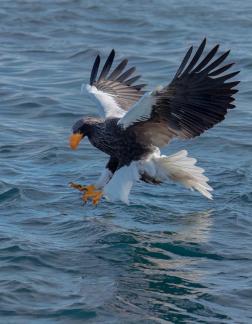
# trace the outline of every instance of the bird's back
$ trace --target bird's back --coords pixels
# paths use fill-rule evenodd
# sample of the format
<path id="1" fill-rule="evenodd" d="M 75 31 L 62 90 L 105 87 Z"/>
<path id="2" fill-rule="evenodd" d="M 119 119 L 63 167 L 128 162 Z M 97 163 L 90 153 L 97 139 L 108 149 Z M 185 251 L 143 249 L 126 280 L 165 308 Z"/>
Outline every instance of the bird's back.
<path id="1" fill-rule="evenodd" d="M 119 119 L 117 118 L 110 118 L 112 119 L 107 119 L 103 122 L 95 126 L 94 130 L 89 138 L 91 143 L 97 148 L 107 154 L 111 156 L 115 157 L 119 160 L 121 164 L 129 164 L 133 160 L 138 160 L 151 151 L 151 149 L 143 146 L 142 144 L 138 143 L 134 132 L 129 130 L 125 130 L 117 124 Z"/>

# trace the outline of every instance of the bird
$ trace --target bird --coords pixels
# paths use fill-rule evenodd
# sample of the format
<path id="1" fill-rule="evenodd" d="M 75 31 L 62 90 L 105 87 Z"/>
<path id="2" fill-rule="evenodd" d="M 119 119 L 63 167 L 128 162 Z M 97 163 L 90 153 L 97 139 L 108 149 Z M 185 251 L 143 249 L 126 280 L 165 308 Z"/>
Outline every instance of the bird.
<path id="1" fill-rule="evenodd" d="M 196 165 L 197 159 L 190 157 L 186 149 L 168 156 L 161 153 L 161 149 L 175 139 L 185 140 L 196 137 L 220 122 L 224 119 L 228 111 L 234 108 L 235 95 L 238 91 L 237 86 L 240 81 L 232 80 L 240 71 L 229 71 L 234 64 L 225 62 L 231 50 L 219 53 L 219 43 L 207 51 L 206 46 L 207 41 L 205 37 L 196 50 L 191 46 L 187 51 L 171 81 L 165 85 L 156 87 L 151 91 L 144 90 L 146 84 L 136 82 L 142 77 L 136 71 L 135 67 L 126 68 L 129 59 L 123 59 L 113 68 L 116 50 L 112 50 L 101 69 L 101 58 L 98 54 L 92 66 L 89 85 L 82 85 L 82 89 L 86 88 L 88 95 L 96 102 L 100 117 L 92 116 L 85 117 L 79 120 L 73 125 L 72 132 L 69 139 L 71 148 L 76 149 L 85 136 L 92 145 L 109 156 L 107 164 L 95 184 L 83 185 L 71 182 L 70 186 L 83 192 L 82 198 L 85 203 L 91 201 L 96 206 L 104 196 L 110 202 L 120 201 L 129 205 L 129 195 L 134 183 L 138 181 L 159 185 L 168 180 L 172 180 L 180 183 L 189 189 L 196 190 L 208 199 L 212 199 L 212 188 L 208 183 L 209 179 L 204 173 L 204 169 Z"/>

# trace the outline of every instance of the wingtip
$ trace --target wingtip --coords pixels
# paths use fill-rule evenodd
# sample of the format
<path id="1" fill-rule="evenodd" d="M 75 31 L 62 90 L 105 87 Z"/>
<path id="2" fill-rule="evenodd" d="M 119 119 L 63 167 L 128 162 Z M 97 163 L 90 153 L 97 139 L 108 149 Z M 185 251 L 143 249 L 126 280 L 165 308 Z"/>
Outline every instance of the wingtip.
<path id="1" fill-rule="evenodd" d="M 95 63 L 98 63 L 99 64 L 101 59 L 99 54 L 96 56 Z"/>
<path id="2" fill-rule="evenodd" d="M 239 70 L 234 72 L 233 71 L 233 76 L 232 77 L 236 76 L 237 75 L 242 71 Z"/>
<path id="3" fill-rule="evenodd" d="M 100 56 L 99 53 L 96 57 L 95 61 L 94 62 L 90 77 L 90 85 L 94 85 L 93 84 L 96 80 L 97 73 L 99 68 L 100 62 Z"/>
<path id="4" fill-rule="evenodd" d="M 229 50 L 228 50 L 223 54 L 227 54 L 225 55 L 228 56 L 230 54 L 231 50 L 230 48 Z"/>
<path id="5" fill-rule="evenodd" d="M 205 36 L 202 42 L 202 44 L 206 45 L 207 41 L 207 38 Z"/>
<path id="6" fill-rule="evenodd" d="M 115 56 L 115 51 L 113 48 L 110 52 L 109 57 L 108 55 L 108 59 L 112 61 L 112 63 L 113 63 Z"/>
<path id="7" fill-rule="evenodd" d="M 215 55 L 218 51 L 220 47 L 220 44 L 216 44 L 212 49 L 212 51 L 216 52 L 215 53 Z"/>
<path id="8" fill-rule="evenodd" d="M 114 58 L 115 54 L 115 50 L 113 49 L 112 49 L 109 55 L 109 56 Z"/>
<path id="9" fill-rule="evenodd" d="M 112 49 L 109 55 L 106 60 L 99 77 L 98 80 L 98 82 L 101 81 L 101 80 L 106 78 L 110 70 L 114 60 L 115 56 L 115 51 L 116 50 Z"/>
<path id="10" fill-rule="evenodd" d="M 207 42 L 207 38 L 205 36 L 202 41 L 201 41 L 199 46 L 197 47 L 203 47 L 204 48 L 205 47 Z M 192 48 L 194 47 L 192 46 L 191 46 Z"/>

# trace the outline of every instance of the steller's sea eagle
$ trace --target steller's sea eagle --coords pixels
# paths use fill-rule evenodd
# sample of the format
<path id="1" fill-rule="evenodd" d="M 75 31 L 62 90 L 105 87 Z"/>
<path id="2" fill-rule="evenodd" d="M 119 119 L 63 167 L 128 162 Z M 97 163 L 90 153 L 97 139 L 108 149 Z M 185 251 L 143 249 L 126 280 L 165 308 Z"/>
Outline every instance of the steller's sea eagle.
<path id="1" fill-rule="evenodd" d="M 234 89 L 240 81 L 229 81 L 240 72 L 226 73 L 234 63 L 222 64 L 228 56 L 230 51 L 228 51 L 216 58 L 219 45 L 217 45 L 204 55 L 203 54 L 206 43 L 205 38 L 193 55 L 193 47 L 189 48 L 172 81 L 166 86 L 160 86 L 150 92 L 143 91 L 145 84 L 135 84 L 141 75 L 133 76 L 135 70 L 134 66 L 125 70 L 128 60 L 124 59 L 110 72 L 115 55 L 115 50 L 111 52 L 99 74 L 100 56 L 96 57 L 91 73 L 90 82 L 85 88 L 95 100 L 101 113 L 101 118 L 90 117 L 84 118 L 76 122 L 73 127 L 73 133 L 70 138 L 70 147 L 75 150 L 82 139 L 87 136 L 92 145 L 109 155 L 109 161 L 97 182 L 93 185 L 82 186 L 71 182 L 71 186 L 83 192 L 83 199 L 86 203 L 90 198 L 96 205 L 103 195 L 110 201 L 120 200 L 127 203 L 129 194 L 134 182 L 140 180 L 154 184 L 158 184 L 168 179 L 180 182 L 186 187 L 192 190 L 196 189 L 207 198 L 212 199 L 210 191 L 214 190 L 207 184 L 208 178 L 203 174 L 205 170 L 195 165 L 196 159 L 188 157 L 187 151 L 183 150 L 171 156 L 161 155 L 160 148 L 168 144 L 173 138 L 188 139 L 198 136 L 224 119 L 228 110 L 235 108 L 233 95 L 239 90 Z"/>

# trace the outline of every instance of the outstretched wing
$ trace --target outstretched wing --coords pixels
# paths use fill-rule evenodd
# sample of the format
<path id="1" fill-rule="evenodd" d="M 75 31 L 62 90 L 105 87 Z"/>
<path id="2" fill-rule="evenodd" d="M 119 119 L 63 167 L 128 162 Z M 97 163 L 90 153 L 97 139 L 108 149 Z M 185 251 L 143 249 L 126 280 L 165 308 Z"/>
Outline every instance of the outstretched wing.
<path id="1" fill-rule="evenodd" d="M 105 63 L 100 73 L 99 77 L 97 77 L 100 64 L 100 56 L 98 55 L 95 60 L 91 73 L 90 80 L 90 84 L 86 86 L 88 91 L 96 101 L 100 110 L 101 114 L 107 118 L 116 117 L 122 117 L 141 97 L 145 93 L 142 89 L 146 84 L 141 84 L 133 85 L 140 77 L 140 75 L 132 76 L 135 71 L 135 66 L 125 70 L 128 60 L 126 59 L 120 62 L 114 70 L 109 74 L 115 55 L 115 51 L 112 50 Z"/>
<path id="2" fill-rule="evenodd" d="M 170 139 L 174 137 L 185 138 L 191 138 L 199 135 L 224 119 L 228 110 L 235 107 L 233 95 L 239 91 L 234 88 L 240 81 L 226 82 L 240 72 L 223 73 L 229 70 L 234 63 L 221 65 L 227 57 L 230 51 L 226 52 L 217 58 L 214 58 L 220 45 L 216 45 L 202 60 L 202 56 L 206 43 L 205 38 L 192 58 L 190 59 L 193 50 L 192 46 L 187 52 L 171 83 L 167 86 L 156 90 L 151 93 L 145 95 L 119 122 L 124 128 L 131 128 L 136 134 L 139 140 L 147 144 L 152 144 L 160 147 L 168 143 Z"/>

